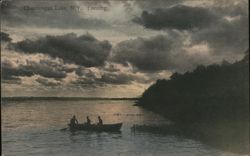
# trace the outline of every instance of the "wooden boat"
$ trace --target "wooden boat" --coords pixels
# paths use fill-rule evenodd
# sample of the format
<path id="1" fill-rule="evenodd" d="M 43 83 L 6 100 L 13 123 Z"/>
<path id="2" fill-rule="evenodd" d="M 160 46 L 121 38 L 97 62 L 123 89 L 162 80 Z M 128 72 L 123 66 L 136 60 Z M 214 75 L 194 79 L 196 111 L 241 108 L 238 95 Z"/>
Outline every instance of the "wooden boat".
<path id="1" fill-rule="evenodd" d="M 69 129 L 72 131 L 77 131 L 81 130 L 88 131 L 106 132 L 119 132 L 122 126 L 122 123 L 117 123 L 115 124 L 107 124 L 99 125 L 93 124 L 89 125 L 85 124 L 73 124 L 75 125 L 67 124 L 69 125 Z"/>

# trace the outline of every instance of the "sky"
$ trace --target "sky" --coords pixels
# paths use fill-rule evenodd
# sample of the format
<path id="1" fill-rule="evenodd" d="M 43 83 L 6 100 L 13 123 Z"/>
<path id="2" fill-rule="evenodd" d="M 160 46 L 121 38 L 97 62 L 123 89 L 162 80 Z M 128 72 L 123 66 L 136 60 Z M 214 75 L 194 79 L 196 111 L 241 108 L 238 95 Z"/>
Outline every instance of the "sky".
<path id="1" fill-rule="evenodd" d="M 51 1 L 45 0 L 3 0 L 1 4 L 1 84 L 2 96 L 8 97 L 15 96 L 30 96 L 101 97 L 138 97 L 151 85 L 158 79 L 169 79 L 172 74 L 176 72 L 182 73 L 191 71 L 200 65 L 220 64 L 224 61 L 234 62 L 244 57 L 246 51 L 249 47 L 249 21 L 248 0 L 153 0 L 72 0 L 65 1 L 55 0 Z"/>

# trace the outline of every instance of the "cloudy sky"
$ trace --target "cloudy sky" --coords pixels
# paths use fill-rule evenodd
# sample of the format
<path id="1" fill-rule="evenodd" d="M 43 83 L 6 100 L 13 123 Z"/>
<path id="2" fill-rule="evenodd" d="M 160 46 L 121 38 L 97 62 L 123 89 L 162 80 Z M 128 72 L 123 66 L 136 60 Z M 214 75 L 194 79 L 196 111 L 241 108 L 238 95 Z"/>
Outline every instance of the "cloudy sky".
<path id="1" fill-rule="evenodd" d="M 85 0 L 77 1 L 71 0 L 65 1 L 55 0 L 51 1 L 23 0 L 4 0 L 1 4 L 1 58 L 2 96 L 70 96 L 93 97 L 139 97 L 144 90 L 158 79 L 167 79 L 175 72 L 184 72 L 191 71 L 199 65 L 207 65 L 215 63 L 221 63 L 224 59 L 232 63 L 242 58 L 249 47 L 249 24 L 248 0 L 142 0 Z"/>

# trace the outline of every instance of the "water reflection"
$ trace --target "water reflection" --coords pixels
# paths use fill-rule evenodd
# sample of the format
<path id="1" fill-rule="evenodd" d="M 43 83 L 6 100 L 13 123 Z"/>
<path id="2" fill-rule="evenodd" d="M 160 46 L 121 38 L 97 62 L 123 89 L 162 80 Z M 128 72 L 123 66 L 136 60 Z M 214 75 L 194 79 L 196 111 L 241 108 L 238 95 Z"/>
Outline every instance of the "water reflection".
<path id="1" fill-rule="evenodd" d="M 154 133 L 142 132 L 133 133 L 130 128 L 134 125 L 169 125 L 169 121 L 153 113 L 138 107 L 133 106 L 133 101 L 103 101 L 32 101 L 14 102 L 2 105 L 2 143 L 4 155 L 61 155 L 95 155 L 99 156 L 128 155 L 142 155 L 146 156 L 153 155 L 159 156 L 172 155 L 228 155 L 232 153 L 225 152 L 212 148 L 197 141 L 190 139 L 178 137 L 174 134 L 166 135 L 156 131 Z M 104 132 L 100 133 L 80 131 L 73 133 L 67 130 L 61 131 L 60 129 L 67 127 L 69 120 L 75 113 L 79 122 L 84 123 L 87 115 L 90 117 L 93 123 L 97 121 L 97 116 L 100 115 L 104 123 L 109 123 L 124 122 L 120 133 L 108 133 Z"/>

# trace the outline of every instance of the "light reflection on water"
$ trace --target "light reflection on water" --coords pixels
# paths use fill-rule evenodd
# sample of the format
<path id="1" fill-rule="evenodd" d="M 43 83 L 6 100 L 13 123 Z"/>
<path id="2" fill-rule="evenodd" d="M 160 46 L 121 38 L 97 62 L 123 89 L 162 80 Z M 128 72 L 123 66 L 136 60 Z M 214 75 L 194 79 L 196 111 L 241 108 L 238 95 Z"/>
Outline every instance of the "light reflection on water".
<path id="1" fill-rule="evenodd" d="M 99 100 L 97 101 L 91 100 L 89 101 L 33 101 L 9 102 L 2 105 L 2 139 L 3 155 L 61 155 L 108 156 L 118 155 L 123 156 L 143 155 L 144 156 L 154 156 L 197 155 L 237 155 L 217 150 L 193 140 L 174 136 L 150 133 L 137 132 L 135 133 L 129 128 L 135 124 L 143 125 L 157 124 L 161 125 L 169 124 L 169 121 L 153 113 L 138 107 L 133 106 L 134 101 L 115 101 Z M 79 131 L 73 134 L 68 131 L 59 131 L 66 126 L 73 114 L 77 116 L 79 122 L 84 122 L 87 115 L 90 117 L 93 123 L 97 122 L 97 116 L 100 115 L 105 123 L 110 123 L 123 122 L 122 133 L 100 133 Z"/>

